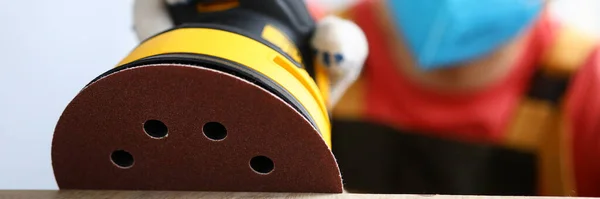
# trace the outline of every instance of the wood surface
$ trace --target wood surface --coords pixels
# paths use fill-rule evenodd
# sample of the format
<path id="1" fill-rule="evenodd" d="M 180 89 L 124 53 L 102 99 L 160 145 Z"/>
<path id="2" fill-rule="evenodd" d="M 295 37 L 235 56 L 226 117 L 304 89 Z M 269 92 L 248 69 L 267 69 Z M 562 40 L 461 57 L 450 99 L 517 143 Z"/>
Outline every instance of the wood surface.
<path id="1" fill-rule="evenodd" d="M 461 196 L 439 195 L 389 195 L 367 194 L 316 194 L 294 193 L 258 193 L 214 192 L 164 192 L 142 191 L 82 191 L 78 190 L 64 191 L 46 191 L 24 190 L 17 190 L 13 191 L 0 191 L 0 199 L 19 199 L 23 198 L 52 199 L 68 199 L 73 198 L 100 199 L 111 198 L 146 199 L 164 199 L 187 198 L 275 198 L 281 198 L 334 199 L 338 198 L 343 199 L 347 198 L 352 199 L 370 198 L 377 199 L 389 199 L 393 198 L 402 199 L 479 199 L 488 198 L 511 199 L 533 199 L 552 198 L 550 197 L 527 197 L 505 196 Z"/>

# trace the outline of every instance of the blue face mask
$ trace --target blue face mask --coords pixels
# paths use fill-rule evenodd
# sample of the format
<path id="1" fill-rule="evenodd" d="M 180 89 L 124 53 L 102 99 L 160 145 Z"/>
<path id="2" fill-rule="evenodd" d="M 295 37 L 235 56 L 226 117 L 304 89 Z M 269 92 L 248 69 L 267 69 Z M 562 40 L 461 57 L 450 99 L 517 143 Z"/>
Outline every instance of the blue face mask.
<path id="1" fill-rule="evenodd" d="M 528 26 L 538 16 L 543 6 L 543 0 L 388 0 L 387 2 L 397 26 L 403 35 L 413 54 L 420 68 L 427 70 L 446 67 L 476 58 L 489 53 L 512 39 Z"/>

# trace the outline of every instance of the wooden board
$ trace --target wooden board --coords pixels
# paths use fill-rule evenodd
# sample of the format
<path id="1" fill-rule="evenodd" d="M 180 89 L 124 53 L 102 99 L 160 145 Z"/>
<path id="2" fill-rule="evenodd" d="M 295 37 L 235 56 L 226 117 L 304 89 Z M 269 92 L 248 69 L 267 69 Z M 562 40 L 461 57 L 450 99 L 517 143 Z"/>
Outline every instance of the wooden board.
<path id="1" fill-rule="evenodd" d="M 272 198 L 297 198 L 334 199 L 338 198 L 343 199 L 358 199 L 362 198 L 385 199 L 471 199 L 495 198 L 504 199 L 531 199 L 554 198 L 560 197 L 526 197 L 504 196 L 460 196 L 438 195 L 388 195 L 366 194 L 314 194 L 292 193 L 258 193 L 224 192 L 220 193 L 216 192 L 161 192 L 139 191 L 81 191 L 77 190 L 69 191 L 24 191 L 0 191 L 0 199 L 16 199 L 27 198 L 48 199 L 71 198 L 84 198 L 91 199 L 118 198 L 149 199 L 158 198 L 163 199 L 186 198 Z"/>

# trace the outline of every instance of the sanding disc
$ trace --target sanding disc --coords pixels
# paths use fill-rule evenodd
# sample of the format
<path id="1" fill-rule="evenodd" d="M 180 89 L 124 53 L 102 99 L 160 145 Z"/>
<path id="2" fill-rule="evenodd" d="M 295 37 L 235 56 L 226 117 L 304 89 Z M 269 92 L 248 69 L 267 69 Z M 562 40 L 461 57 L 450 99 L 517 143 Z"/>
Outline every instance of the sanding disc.
<path id="1" fill-rule="evenodd" d="M 136 67 L 116 72 L 94 82 L 81 91 L 66 108 L 56 127 L 52 147 L 53 166 L 58 186 L 63 189 L 148 190 L 298 192 L 341 193 L 342 189 L 341 177 L 335 159 L 316 129 L 298 112 L 282 100 L 266 90 L 250 82 L 220 71 L 189 65 L 156 64 Z"/>

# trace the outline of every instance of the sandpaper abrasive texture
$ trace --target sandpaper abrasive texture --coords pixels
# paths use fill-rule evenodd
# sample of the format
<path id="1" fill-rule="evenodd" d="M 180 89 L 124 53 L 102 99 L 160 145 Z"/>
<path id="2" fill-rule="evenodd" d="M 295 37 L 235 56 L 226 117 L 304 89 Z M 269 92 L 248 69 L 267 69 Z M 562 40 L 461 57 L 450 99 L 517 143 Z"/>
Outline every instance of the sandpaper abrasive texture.
<path id="1" fill-rule="evenodd" d="M 148 65 L 120 71 L 94 82 L 80 92 L 65 109 L 56 127 L 52 147 L 52 160 L 56 181 L 61 189 L 212 191 L 295 192 L 339 193 L 343 190 L 340 173 L 332 153 L 318 133 L 301 115 L 283 101 L 265 90 L 240 78 L 218 71 L 194 66 L 178 65 Z"/>

